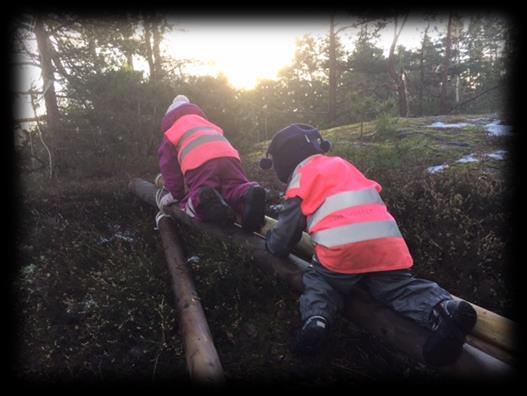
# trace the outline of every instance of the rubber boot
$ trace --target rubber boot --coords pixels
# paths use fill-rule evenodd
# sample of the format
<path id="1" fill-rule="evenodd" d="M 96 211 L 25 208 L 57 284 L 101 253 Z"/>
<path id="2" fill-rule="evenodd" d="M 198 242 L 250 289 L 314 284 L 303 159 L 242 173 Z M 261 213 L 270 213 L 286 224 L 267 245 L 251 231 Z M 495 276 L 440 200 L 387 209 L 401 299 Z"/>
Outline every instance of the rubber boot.
<path id="1" fill-rule="evenodd" d="M 305 320 L 305 321 L 297 336 L 296 342 L 293 349 L 293 352 L 301 357 L 312 357 L 320 353 L 325 346 L 327 341 L 329 330 L 327 320 L 321 316 L 312 316 Z"/>
<path id="2" fill-rule="evenodd" d="M 477 318 L 477 314 L 473 307 L 468 303 L 464 301 L 447 300 L 437 305 L 434 310 L 438 317 L 436 327 L 429 336 L 423 347 L 423 357 L 428 364 L 438 367 L 453 364 L 461 355 L 467 334 L 474 328 Z"/>
<path id="3" fill-rule="evenodd" d="M 251 232 L 257 231 L 261 229 L 265 223 L 265 213 L 266 193 L 263 187 L 259 186 L 254 186 L 248 190 L 244 198 L 244 207 L 242 215 L 242 228 L 244 231 Z"/>

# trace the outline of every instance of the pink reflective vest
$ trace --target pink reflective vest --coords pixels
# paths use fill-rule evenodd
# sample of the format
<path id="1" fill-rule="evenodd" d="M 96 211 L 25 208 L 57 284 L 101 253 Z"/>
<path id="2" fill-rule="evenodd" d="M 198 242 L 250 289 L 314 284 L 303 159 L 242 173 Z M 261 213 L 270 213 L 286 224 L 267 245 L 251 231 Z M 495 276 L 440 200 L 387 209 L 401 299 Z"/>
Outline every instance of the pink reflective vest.
<path id="1" fill-rule="evenodd" d="M 350 274 L 411 268 L 413 260 L 394 218 L 388 211 L 379 194 L 381 187 L 377 182 L 367 179 L 355 166 L 341 158 L 322 155 L 313 155 L 301 162 L 295 169 L 285 194 L 286 198 L 298 197 L 302 199 L 301 210 L 307 218 L 307 230 L 313 241 L 316 255 L 323 266 L 335 272 Z"/>
<path id="2" fill-rule="evenodd" d="M 166 138 L 175 146 L 178 154 L 178 160 L 183 174 L 202 165 L 204 163 L 214 158 L 231 157 L 240 159 L 239 153 L 228 141 L 223 135 L 223 130 L 218 126 L 214 124 L 202 117 L 194 114 L 189 114 L 179 118 L 174 123 L 165 133 Z"/>

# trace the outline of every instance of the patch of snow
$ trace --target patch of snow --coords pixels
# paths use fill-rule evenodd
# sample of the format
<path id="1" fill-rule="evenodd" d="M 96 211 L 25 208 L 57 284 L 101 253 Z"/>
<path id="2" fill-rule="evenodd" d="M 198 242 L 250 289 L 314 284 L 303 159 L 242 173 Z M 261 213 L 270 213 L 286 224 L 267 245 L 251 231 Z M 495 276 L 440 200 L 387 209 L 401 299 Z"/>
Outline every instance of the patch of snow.
<path id="1" fill-rule="evenodd" d="M 473 124 L 467 123 L 454 123 L 450 124 L 441 122 L 435 122 L 432 124 L 427 126 L 427 127 L 436 128 L 442 128 L 440 129 L 449 128 L 463 128 L 471 126 L 473 126 Z"/>
<path id="2" fill-rule="evenodd" d="M 486 156 L 495 160 L 503 160 L 505 159 L 505 155 L 507 154 L 505 150 L 497 150 L 496 152 L 490 153 L 485 154 Z"/>
<path id="3" fill-rule="evenodd" d="M 450 166 L 446 165 L 448 164 L 445 164 L 441 165 L 434 166 L 427 168 L 427 172 L 431 174 L 433 174 L 438 173 L 443 171 Z"/>
<path id="4" fill-rule="evenodd" d="M 129 242 L 133 242 L 134 240 L 134 238 L 130 236 L 130 233 L 128 232 L 120 233 L 122 232 L 117 232 L 114 236 L 115 239 L 120 239 Z"/>
<path id="5" fill-rule="evenodd" d="M 503 136 L 508 134 L 511 132 L 512 128 L 511 126 L 501 124 L 501 120 L 496 120 L 484 126 L 489 135 L 494 136 Z"/>
<path id="6" fill-rule="evenodd" d="M 187 259 L 187 263 L 194 264 L 196 264 L 200 262 L 200 258 L 197 256 L 192 256 Z"/>
<path id="7" fill-rule="evenodd" d="M 135 240 L 130 232 L 126 231 L 125 232 L 117 231 L 110 237 L 108 238 L 101 237 L 99 240 L 98 244 L 102 244 L 110 242 L 114 240 L 122 240 L 128 242 L 134 242 Z"/>
<path id="8" fill-rule="evenodd" d="M 456 162 L 462 163 L 466 163 L 477 162 L 480 160 L 477 158 L 476 158 L 474 154 L 469 154 L 457 160 Z"/>
<path id="9" fill-rule="evenodd" d="M 98 307 L 98 306 L 97 302 L 93 299 L 93 297 L 89 295 L 85 301 L 83 303 L 83 308 L 88 311 L 93 307 Z"/>
<path id="10" fill-rule="evenodd" d="M 22 267 L 22 275 L 26 276 L 33 275 L 33 274 L 37 268 L 38 267 L 34 264 L 28 264 L 30 265 L 26 265 L 23 269 Z"/>

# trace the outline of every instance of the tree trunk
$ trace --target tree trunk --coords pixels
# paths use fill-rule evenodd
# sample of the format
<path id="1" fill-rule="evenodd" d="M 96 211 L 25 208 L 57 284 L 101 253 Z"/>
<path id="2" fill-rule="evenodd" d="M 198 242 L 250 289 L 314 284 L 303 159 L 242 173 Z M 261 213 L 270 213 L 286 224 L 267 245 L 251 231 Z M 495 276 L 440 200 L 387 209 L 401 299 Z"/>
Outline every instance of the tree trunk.
<path id="1" fill-rule="evenodd" d="M 157 80 L 161 79 L 162 75 L 162 60 L 160 50 L 161 33 L 160 31 L 161 27 L 159 21 L 152 22 L 153 48 L 152 47 L 155 75 L 155 79 Z"/>
<path id="2" fill-rule="evenodd" d="M 131 52 L 126 52 L 127 66 L 129 69 L 133 71 L 134 70 L 133 57 L 133 53 Z"/>
<path id="3" fill-rule="evenodd" d="M 398 77 L 399 82 L 398 86 L 399 108 L 399 113 L 400 117 L 408 117 L 408 103 L 407 101 L 408 95 L 406 79 L 406 73 L 402 69 Z"/>
<path id="4" fill-rule="evenodd" d="M 172 279 L 172 288 L 174 292 L 179 316 L 179 324 L 184 342 L 184 347 L 187 366 L 191 379 L 201 383 L 222 383 L 224 379 L 223 369 L 213 342 L 207 321 L 197 292 L 195 288 L 191 273 L 187 266 L 181 243 L 172 218 L 166 216 L 159 219 L 158 226 L 164 248 L 165 255 Z"/>
<path id="5" fill-rule="evenodd" d="M 336 39 L 335 26 L 334 15 L 332 15 L 330 21 L 329 46 L 329 96 L 328 115 L 328 119 L 330 127 L 335 125 L 336 117 L 336 106 L 337 84 L 337 76 L 336 45 Z"/>
<path id="6" fill-rule="evenodd" d="M 263 235 L 273 226 L 276 221 L 267 217 L 265 226 L 258 233 L 252 234 L 244 232 L 238 227 L 219 227 L 209 223 L 200 223 L 189 217 L 175 205 L 165 207 L 165 212 L 196 230 L 218 238 L 228 243 L 235 244 L 241 252 L 247 252 L 263 270 L 286 280 L 295 291 L 301 292 L 303 288 L 302 276 L 309 263 L 296 256 L 290 254 L 288 258 L 281 258 L 273 256 L 267 252 Z M 430 332 L 386 307 L 377 303 L 364 291 L 357 289 L 349 295 L 344 297 L 344 305 L 343 314 L 356 324 L 369 330 L 378 336 L 388 340 L 392 344 L 415 359 L 422 361 L 422 347 Z M 470 376 L 478 376 L 482 374 L 493 376 L 500 376 L 510 373 L 511 367 L 498 359 L 470 345 L 465 344 L 464 351 L 456 363 L 445 369 Z M 140 198 L 151 205 L 157 206 L 155 197 L 157 189 L 156 185 L 141 179 L 132 179 L 129 184 L 129 188 Z M 304 256 L 311 257 L 313 248 L 308 235 L 309 240 L 303 239 L 297 252 Z M 162 179 L 158 178 L 155 183 L 160 186 Z M 507 330 L 500 327 L 499 331 Z"/>
<path id="7" fill-rule="evenodd" d="M 39 54 L 40 54 L 40 62 L 42 73 L 44 98 L 45 102 L 47 123 L 48 129 L 53 142 L 53 147 L 61 143 L 60 120 L 60 113 L 58 107 L 56 93 L 54 84 L 55 80 L 49 39 L 43 22 L 40 18 L 36 18 L 35 27 L 35 32 Z"/>
<path id="8" fill-rule="evenodd" d="M 452 13 L 450 13 L 449 16 L 447 28 L 447 33 L 445 47 L 445 57 L 443 62 L 442 79 L 442 83 L 440 99 L 440 114 L 445 114 L 449 111 L 448 96 L 448 71 L 450 63 L 451 51 L 451 37 L 452 17 Z"/>
<path id="9" fill-rule="evenodd" d="M 144 36 L 146 52 L 146 58 L 149 65 L 149 70 L 150 80 L 152 81 L 156 80 L 156 70 L 153 55 L 152 45 L 151 40 L 151 32 L 152 26 L 150 18 L 146 17 L 143 19 L 144 23 Z"/>
<path id="10" fill-rule="evenodd" d="M 424 70 L 425 48 L 425 46 L 427 35 L 430 25 L 427 25 L 427 26 L 424 33 L 421 50 L 420 57 L 420 73 L 419 98 L 419 115 L 423 117 L 423 106 L 424 94 L 423 96 L 424 90 L 424 74 L 425 76 Z"/>
<path id="11" fill-rule="evenodd" d="M 408 115 L 407 92 L 405 79 L 404 72 L 401 68 L 400 72 L 397 72 L 395 62 L 395 57 L 394 53 L 397 42 L 400 34 L 405 24 L 408 15 L 406 15 L 398 31 L 397 30 L 397 18 L 395 19 L 394 24 L 394 34 L 391 46 L 390 48 L 387 66 L 388 66 L 388 72 L 396 88 L 398 98 L 399 116 L 402 117 L 407 117 Z"/>

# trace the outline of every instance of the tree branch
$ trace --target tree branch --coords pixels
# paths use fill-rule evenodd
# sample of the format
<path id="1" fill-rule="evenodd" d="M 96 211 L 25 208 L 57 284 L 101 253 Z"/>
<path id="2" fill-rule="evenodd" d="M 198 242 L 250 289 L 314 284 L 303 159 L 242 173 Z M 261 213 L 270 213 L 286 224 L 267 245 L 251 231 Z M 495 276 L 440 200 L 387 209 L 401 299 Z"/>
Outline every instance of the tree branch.
<path id="1" fill-rule="evenodd" d="M 23 62 L 12 62 L 11 64 L 14 66 L 33 66 L 39 68 L 41 68 L 41 65 L 37 63 L 33 62 L 25 61 L 21 61 Z"/>
<path id="2" fill-rule="evenodd" d="M 457 108 L 476 99 L 493 90 L 499 88 L 499 85 L 497 85 L 487 89 L 480 93 L 470 98 L 465 100 L 450 108 L 450 110 L 448 110 L 447 114 L 450 113 Z"/>

